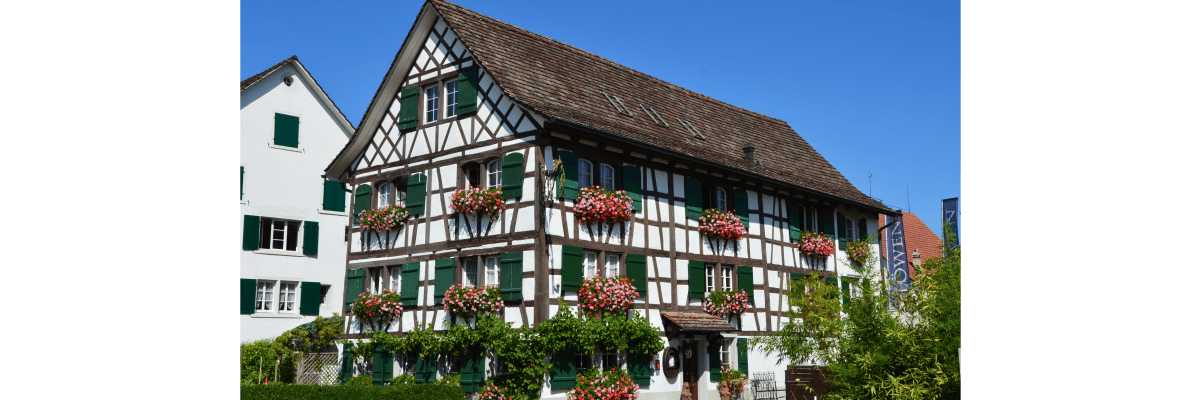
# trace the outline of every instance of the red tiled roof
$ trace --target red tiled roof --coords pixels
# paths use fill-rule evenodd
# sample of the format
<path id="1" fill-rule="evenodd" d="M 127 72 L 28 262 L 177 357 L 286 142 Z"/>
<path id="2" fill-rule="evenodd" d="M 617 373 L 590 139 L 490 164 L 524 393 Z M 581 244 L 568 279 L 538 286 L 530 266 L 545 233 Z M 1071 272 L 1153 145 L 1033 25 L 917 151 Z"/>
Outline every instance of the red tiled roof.
<path id="1" fill-rule="evenodd" d="M 937 257 L 941 257 L 942 240 L 916 215 L 908 212 L 903 212 L 904 233 L 906 249 L 908 254 L 909 268 L 909 276 L 915 278 L 915 270 L 911 263 L 914 250 L 919 250 L 922 260 L 927 260 Z M 879 226 L 885 226 L 885 216 L 879 215 Z"/>
<path id="2" fill-rule="evenodd" d="M 678 326 L 684 331 L 703 331 L 716 332 L 733 331 L 737 329 L 727 321 L 707 313 L 689 312 L 661 311 L 662 317 Z"/>
<path id="3" fill-rule="evenodd" d="M 737 107 L 650 76 L 572 46 L 516 27 L 443 0 L 429 0 L 432 5 L 459 36 L 485 69 L 514 100 L 548 117 L 594 129 L 742 171 L 775 179 L 851 202 L 882 210 L 891 210 L 878 201 L 865 195 L 783 121 Z M 607 100 L 603 93 L 619 96 L 634 116 L 621 115 Z M 745 144 L 755 144 L 755 159 L 764 162 L 761 167 L 742 159 Z M 667 121 L 668 128 L 655 124 L 639 105 L 651 107 Z M 678 121 L 687 121 L 699 129 L 706 139 L 694 138 Z"/>

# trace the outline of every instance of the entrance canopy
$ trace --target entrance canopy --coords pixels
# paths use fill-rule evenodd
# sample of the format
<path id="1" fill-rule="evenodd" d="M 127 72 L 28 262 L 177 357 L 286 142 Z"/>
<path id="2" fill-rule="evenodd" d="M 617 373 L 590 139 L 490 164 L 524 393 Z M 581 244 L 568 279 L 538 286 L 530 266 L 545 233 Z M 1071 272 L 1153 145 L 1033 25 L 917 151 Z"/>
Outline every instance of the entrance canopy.
<path id="1" fill-rule="evenodd" d="M 697 312 L 688 312 L 662 311 L 661 314 L 668 331 L 673 330 L 670 328 L 676 328 L 681 333 L 711 333 L 736 331 L 737 329 L 728 322 L 720 318 L 707 313 Z"/>

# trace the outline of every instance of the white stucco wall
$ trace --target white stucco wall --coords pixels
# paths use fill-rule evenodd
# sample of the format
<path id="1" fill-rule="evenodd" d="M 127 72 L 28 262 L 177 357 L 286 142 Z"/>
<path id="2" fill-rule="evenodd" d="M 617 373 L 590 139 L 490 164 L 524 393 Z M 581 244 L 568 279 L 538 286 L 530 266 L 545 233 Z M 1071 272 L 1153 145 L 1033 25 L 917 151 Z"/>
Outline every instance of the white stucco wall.
<path id="1" fill-rule="evenodd" d="M 347 214 L 322 211 L 323 195 L 323 170 L 353 134 L 336 121 L 341 116 L 336 109 L 326 107 L 318 98 L 320 89 L 301 77 L 301 72 L 290 62 L 241 92 L 241 165 L 245 167 L 243 198 L 237 222 L 236 241 L 230 240 L 230 251 L 238 251 L 240 255 L 239 278 L 318 282 L 330 286 L 325 303 L 320 308 L 320 315 L 328 317 L 341 309 L 346 253 L 344 230 L 348 222 Z M 308 256 L 302 254 L 303 232 L 299 236 L 301 243 L 293 254 L 283 255 L 261 250 L 253 251 L 243 250 L 241 245 L 243 214 L 300 221 L 316 221 L 319 226 L 318 255 Z M 240 316 L 241 340 L 246 341 L 272 337 L 301 324 L 312 321 L 315 315 L 256 313 Z M 275 112 L 300 117 L 299 148 L 285 149 L 273 147 Z M 294 82 L 289 86 L 284 84 L 284 76 L 291 76 Z"/>

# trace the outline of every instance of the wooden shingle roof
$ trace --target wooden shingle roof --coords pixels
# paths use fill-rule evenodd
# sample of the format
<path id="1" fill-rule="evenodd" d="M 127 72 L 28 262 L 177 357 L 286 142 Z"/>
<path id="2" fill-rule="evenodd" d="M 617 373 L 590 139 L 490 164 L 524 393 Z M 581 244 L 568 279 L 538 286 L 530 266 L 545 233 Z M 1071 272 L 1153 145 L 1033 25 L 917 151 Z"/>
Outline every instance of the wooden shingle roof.
<path id="1" fill-rule="evenodd" d="M 680 327 L 683 332 L 723 332 L 736 331 L 735 327 L 725 320 L 707 313 L 696 312 L 662 311 L 661 314 L 664 319 Z"/>
<path id="2" fill-rule="evenodd" d="M 743 171 L 771 178 L 885 212 L 890 208 L 862 193 L 785 122 L 728 104 L 653 77 L 558 41 L 516 27 L 443 0 L 429 0 L 433 6 L 505 92 L 519 103 L 550 118 L 589 128 Z M 618 96 L 633 115 L 620 114 L 604 94 Z M 743 159 L 743 145 L 755 144 L 754 158 L 763 162 L 762 167 Z M 666 121 L 666 126 L 658 125 L 641 107 L 650 107 Z M 694 136 L 681 124 L 680 120 L 689 122 L 703 134 L 703 139 Z"/>

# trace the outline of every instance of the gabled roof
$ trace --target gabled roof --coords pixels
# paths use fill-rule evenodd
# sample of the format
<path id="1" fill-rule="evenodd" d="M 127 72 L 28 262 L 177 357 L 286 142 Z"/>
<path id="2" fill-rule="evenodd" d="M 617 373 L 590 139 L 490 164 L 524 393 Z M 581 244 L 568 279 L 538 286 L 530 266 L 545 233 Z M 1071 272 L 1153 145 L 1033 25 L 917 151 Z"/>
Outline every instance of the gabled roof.
<path id="1" fill-rule="evenodd" d="M 337 122 L 348 132 L 354 132 L 355 128 L 344 115 L 315 79 L 300 62 L 295 54 L 294 55 L 265 70 L 242 81 L 240 85 L 240 90 L 244 92 L 248 88 L 257 83 L 289 63 L 293 63 L 301 78 L 305 80 L 307 85 L 317 89 L 316 93 L 319 101 L 323 102 L 325 106 L 335 111 L 338 117 Z"/>
<path id="2" fill-rule="evenodd" d="M 648 145 L 678 155 L 757 175 L 805 190 L 819 193 L 888 214 L 894 212 L 878 201 L 863 194 L 783 121 L 730 105 L 661 80 L 558 41 L 516 27 L 443 0 L 428 0 L 405 41 L 408 48 L 419 25 L 427 23 L 429 5 L 444 19 L 504 91 L 516 102 L 561 124 L 592 130 Z M 359 127 L 373 123 L 372 111 L 387 105 L 377 103 L 382 93 L 393 91 L 397 81 L 405 72 L 402 54 L 398 54 Z M 349 165 L 343 157 L 356 157 L 355 142 L 370 140 L 356 136 L 374 134 L 372 129 L 359 132 L 327 170 L 327 175 L 335 165 Z M 633 115 L 620 114 L 604 94 L 618 96 Z M 761 167 L 743 159 L 743 145 L 755 145 L 754 159 L 764 162 Z M 665 120 L 667 126 L 659 125 L 642 109 L 642 105 L 650 108 Z M 679 121 L 686 121 L 698 129 L 705 139 L 694 137 Z"/>

